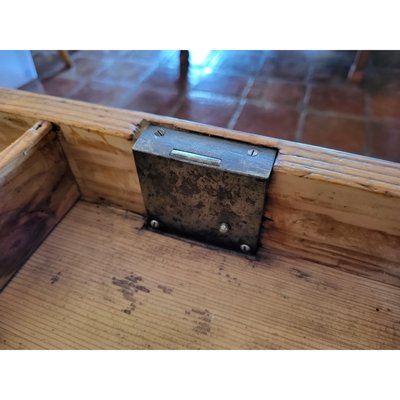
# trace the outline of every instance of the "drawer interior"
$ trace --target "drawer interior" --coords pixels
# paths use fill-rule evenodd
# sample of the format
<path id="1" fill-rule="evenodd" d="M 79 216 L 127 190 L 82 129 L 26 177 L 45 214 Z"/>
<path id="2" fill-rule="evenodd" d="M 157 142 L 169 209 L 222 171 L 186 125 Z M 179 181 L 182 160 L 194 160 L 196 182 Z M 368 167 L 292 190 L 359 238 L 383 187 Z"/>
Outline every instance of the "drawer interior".
<path id="1" fill-rule="evenodd" d="M 399 288 L 295 258 L 262 251 L 258 260 L 142 229 L 144 217 L 110 207 L 79 201 L 52 232 L 3 291 L 0 296 L 0 348 L 99 349 L 162 349 L 166 348 L 209 349 L 284 349 L 397 348 L 400 340 L 400 313 Z"/>
<path id="2" fill-rule="evenodd" d="M 211 349 L 310 349 L 358 348 L 363 349 L 400 348 L 400 168 L 398 164 L 298 144 L 143 114 L 0 89 L 0 348 L 40 349 L 162 349 L 166 348 Z M 132 144 L 150 122 L 204 134 L 233 138 L 245 142 L 279 149 L 268 191 L 261 232 L 261 245 L 256 258 L 144 228 L 145 209 L 132 152 Z"/>

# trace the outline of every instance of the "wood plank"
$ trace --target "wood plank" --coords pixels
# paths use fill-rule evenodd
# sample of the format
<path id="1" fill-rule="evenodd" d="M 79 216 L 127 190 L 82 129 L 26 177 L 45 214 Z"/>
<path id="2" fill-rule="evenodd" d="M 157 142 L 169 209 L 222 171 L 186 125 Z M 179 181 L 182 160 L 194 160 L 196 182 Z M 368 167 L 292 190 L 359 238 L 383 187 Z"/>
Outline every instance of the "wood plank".
<path id="1" fill-rule="evenodd" d="M 400 287 L 400 202 L 399 198 L 379 194 L 322 181 L 309 180 L 291 175 L 282 174 L 279 178 L 275 174 L 270 185 L 268 202 L 265 215 L 262 244 L 267 248 L 291 253 L 306 259 L 312 259 L 331 267 L 355 273 L 355 274 L 395 285 Z"/>
<path id="2" fill-rule="evenodd" d="M 131 213 L 79 201 L 0 295 L 0 348 L 103 349 L 197 349 L 287 349 L 400 349 L 400 298 L 398 288 L 318 265 L 312 262 L 275 254 L 264 250 L 257 261 L 226 251 L 214 249 L 142 229 L 143 219 Z"/>
<path id="3" fill-rule="evenodd" d="M 2 152 L 0 158 L 0 289 L 4 286 L 77 200 L 79 196 L 79 191 L 62 150 L 61 146 L 49 122 L 39 122 L 25 133 Z"/>
<path id="4" fill-rule="evenodd" d="M 145 211 L 135 164 L 132 154 L 133 137 L 125 138 L 101 133 L 96 131 L 60 124 L 61 131 L 60 140 L 84 199 L 91 201 L 111 204 L 143 215 Z"/>
<path id="5" fill-rule="evenodd" d="M 210 135 L 229 138 L 253 144 L 275 147 L 279 150 L 268 195 L 261 246 L 279 251 L 290 251 L 298 257 L 312 259 L 334 268 L 344 269 L 365 277 L 400 286 L 400 164 L 286 141 L 143 113 L 115 109 L 78 102 L 4 89 L 0 91 L 0 111 L 13 117 L 30 118 L 45 118 L 59 125 L 62 144 L 84 199 L 111 204 L 144 215 L 144 207 L 139 184 L 131 152 L 131 147 L 143 128 L 150 122 Z"/>

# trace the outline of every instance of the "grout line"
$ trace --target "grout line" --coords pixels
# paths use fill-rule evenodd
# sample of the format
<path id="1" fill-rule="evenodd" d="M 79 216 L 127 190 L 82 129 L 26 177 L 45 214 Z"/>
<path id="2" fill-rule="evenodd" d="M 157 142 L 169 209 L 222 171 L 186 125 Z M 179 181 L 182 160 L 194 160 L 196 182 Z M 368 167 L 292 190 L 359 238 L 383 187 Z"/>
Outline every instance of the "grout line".
<path id="1" fill-rule="evenodd" d="M 255 77 L 250 77 L 243 91 L 238 104 L 227 125 L 227 129 L 233 129 L 237 122 L 242 112 L 247 100 L 247 96 L 255 80 Z"/>
<path id="2" fill-rule="evenodd" d="M 176 116 L 175 115 L 181 107 L 186 99 L 187 95 L 187 91 L 186 90 L 179 94 L 179 97 L 175 104 L 171 109 L 171 110 L 169 114 L 172 117 Z"/>
<path id="3" fill-rule="evenodd" d="M 312 78 L 314 71 L 314 64 L 311 64 L 309 67 L 306 78 L 304 83 L 306 86 L 305 92 L 302 100 L 300 104 L 300 112 L 296 129 L 295 136 L 294 140 L 301 143 L 303 138 L 303 132 L 307 113 L 310 111 L 309 102 L 313 85 L 312 84 Z"/>
<path id="4" fill-rule="evenodd" d="M 238 105 L 236 109 L 232 115 L 227 125 L 227 129 L 234 129 L 235 126 L 242 112 L 245 105 L 248 100 L 247 97 L 257 77 L 258 78 L 267 58 L 268 57 L 264 54 L 259 60 L 259 64 L 255 71 L 249 79 L 241 95 Z"/>

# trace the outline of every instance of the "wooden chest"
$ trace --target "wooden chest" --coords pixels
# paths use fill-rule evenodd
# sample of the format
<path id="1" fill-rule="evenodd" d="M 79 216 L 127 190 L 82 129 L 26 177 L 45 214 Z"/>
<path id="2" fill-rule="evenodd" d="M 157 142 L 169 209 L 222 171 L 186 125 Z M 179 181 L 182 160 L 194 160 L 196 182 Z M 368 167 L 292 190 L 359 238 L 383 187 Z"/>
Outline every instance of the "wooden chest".
<path id="1" fill-rule="evenodd" d="M 322 349 L 400 349 L 400 168 L 398 164 L 310 146 L 153 115 L 110 108 L 18 91 L 0 89 L 0 298 L 0 348 L 37 349 Z M 278 149 L 269 185 L 263 214 L 260 246 L 255 257 L 143 228 L 146 212 L 131 147 L 150 123 L 156 125 Z"/>

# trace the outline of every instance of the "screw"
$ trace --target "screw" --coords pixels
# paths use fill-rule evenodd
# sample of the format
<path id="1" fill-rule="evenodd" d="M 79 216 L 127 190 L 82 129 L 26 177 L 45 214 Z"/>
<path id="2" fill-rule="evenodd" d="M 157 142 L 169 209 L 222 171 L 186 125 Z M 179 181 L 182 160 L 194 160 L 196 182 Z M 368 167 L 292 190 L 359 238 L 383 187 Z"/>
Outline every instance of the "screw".
<path id="1" fill-rule="evenodd" d="M 164 136 L 165 134 L 165 130 L 161 128 L 158 129 L 153 133 L 157 136 Z"/>
<path id="2" fill-rule="evenodd" d="M 255 149 L 251 149 L 247 151 L 248 155 L 254 157 L 258 155 L 258 151 Z"/>
<path id="3" fill-rule="evenodd" d="M 158 221 L 153 219 L 153 220 L 150 221 L 150 226 L 154 229 L 160 228 L 159 227 L 159 223 Z"/>
<path id="4" fill-rule="evenodd" d="M 243 253 L 247 253 L 251 251 L 251 247 L 249 245 L 245 244 L 241 244 L 240 249 Z"/>
<path id="5" fill-rule="evenodd" d="M 219 231 L 221 234 L 225 234 L 228 233 L 228 232 L 230 228 L 229 224 L 228 224 L 224 222 L 220 224 Z"/>

